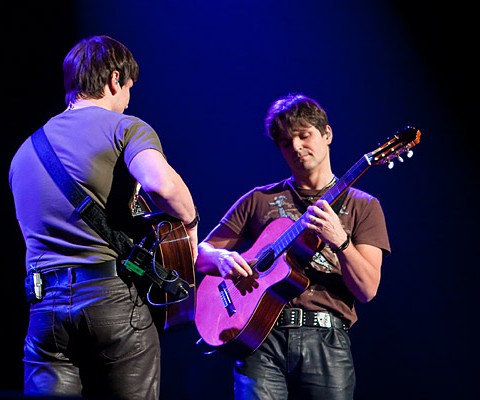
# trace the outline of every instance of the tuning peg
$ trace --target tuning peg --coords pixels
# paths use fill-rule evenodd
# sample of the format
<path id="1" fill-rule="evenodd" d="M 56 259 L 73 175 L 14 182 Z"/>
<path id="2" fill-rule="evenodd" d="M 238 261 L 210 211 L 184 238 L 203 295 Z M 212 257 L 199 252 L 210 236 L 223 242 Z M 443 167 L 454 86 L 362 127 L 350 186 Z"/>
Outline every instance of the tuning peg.
<path id="1" fill-rule="evenodd" d="M 410 158 L 413 156 L 413 150 L 409 150 L 407 153 L 407 157 Z"/>
<path id="2" fill-rule="evenodd" d="M 403 158 L 399 155 L 398 154 L 397 158 L 399 161 L 399 162 L 403 163 L 404 162 Z"/>
<path id="3" fill-rule="evenodd" d="M 394 167 L 394 162 L 390 160 L 388 164 L 388 168 L 391 169 Z"/>

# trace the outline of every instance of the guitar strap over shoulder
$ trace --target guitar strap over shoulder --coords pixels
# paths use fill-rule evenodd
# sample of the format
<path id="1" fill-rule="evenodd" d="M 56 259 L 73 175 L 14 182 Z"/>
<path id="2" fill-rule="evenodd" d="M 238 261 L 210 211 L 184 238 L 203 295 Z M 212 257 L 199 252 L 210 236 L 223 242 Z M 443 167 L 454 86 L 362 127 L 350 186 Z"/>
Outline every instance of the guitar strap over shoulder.
<path id="1" fill-rule="evenodd" d="M 146 251 L 137 245 L 122 231 L 114 230 L 108 225 L 106 213 L 100 205 L 71 177 L 58 157 L 45 134 L 43 127 L 40 127 L 31 137 L 34 148 L 41 161 L 51 177 L 66 197 L 75 208 L 75 210 L 85 221 L 94 230 L 122 257 L 128 257 L 124 264 L 126 265 L 132 257 L 146 259 Z M 136 269 L 136 273 L 141 276 L 145 275 L 167 292 L 176 298 L 184 298 L 188 283 L 176 275 L 172 276 L 172 272 L 165 268 L 155 261 L 155 271 L 151 268 L 144 270 Z M 134 258 L 129 265 L 137 266 Z"/>
<path id="2" fill-rule="evenodd" d="M 40 159 L 54 181 L 74 207 L 76 212 L 86 221 L 88 225 L 98 233 L 104 240 L 108 242 L 119 255 L 127 255 L 132 249 L 134 245 L 132 241 L 124 232 L 111 229 L 108 224 L 106 214 L 99 204 L 89 195 L 83 189 L 68 173 L 53 149 L 44 132 L 43 127 L 40 127 L 32 136 L 32 141 L 35 149 Z"/>

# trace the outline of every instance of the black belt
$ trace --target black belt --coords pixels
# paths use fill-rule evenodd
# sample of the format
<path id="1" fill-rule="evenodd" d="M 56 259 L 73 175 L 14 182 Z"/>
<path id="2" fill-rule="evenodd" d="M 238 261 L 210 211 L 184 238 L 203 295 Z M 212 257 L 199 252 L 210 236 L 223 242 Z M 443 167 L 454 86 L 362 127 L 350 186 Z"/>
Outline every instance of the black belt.
<path id="1" fill-rule="evenodd" d="M 118 276 L 117 272 L 116 261 L 112 260 L 103 263 L 78 266 L 79 265 L 62 267 L 56 269 L 40 271 L 42 282 L 44 288 L 52 286 L 65 286 L 70 284 L 82 282 L 91 280 L 111 277 Z"/>
<path id="2" fill-rule="evenodd" d="M 326 311 L 310 311 L 297 308 L 284 308 L 278 318 L 275 326 L 278 328 L 297 328 L 302 326 L 313 327 L 320 327 L 329 328 L 334 327 L 342 329 L 348 333 L 348 326 L 339 318 Z"/>

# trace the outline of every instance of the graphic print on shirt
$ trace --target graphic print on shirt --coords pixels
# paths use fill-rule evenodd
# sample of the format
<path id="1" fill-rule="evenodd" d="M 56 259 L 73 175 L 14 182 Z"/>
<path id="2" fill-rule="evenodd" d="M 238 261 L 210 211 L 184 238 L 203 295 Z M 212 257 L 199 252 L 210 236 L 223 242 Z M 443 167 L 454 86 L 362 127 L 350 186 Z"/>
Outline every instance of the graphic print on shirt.
<path id="1" fill-rule="evenodd" d="M 346 209 L 346 205 L 342 205 L 342 206 L 339 212 L 338 211 L 338 215 L 349 215 L 349 213 Z"/>
<path id="2" fill-rule="evenodd" d="M 313 256 L 310 264 L 312 268 L 325 273 L 332 273 L 333 271 L 333 267 L 334 267 L 325 257 L 321 252 L 316 252 Z"/>
<path id="3" fill-rule="evenodd" d="M 268 203 L 273 209 L 270 210 L 265 217 L 265 222 L 279 217 L 286 217 L 290 218 L 295 221 L 297 220 L 299 216 L 297 216 L 298 211 L 295 208 L 293 203 L 287 201 L 287 197 L 283 195 L 273 197 L 273 201 Z"/>

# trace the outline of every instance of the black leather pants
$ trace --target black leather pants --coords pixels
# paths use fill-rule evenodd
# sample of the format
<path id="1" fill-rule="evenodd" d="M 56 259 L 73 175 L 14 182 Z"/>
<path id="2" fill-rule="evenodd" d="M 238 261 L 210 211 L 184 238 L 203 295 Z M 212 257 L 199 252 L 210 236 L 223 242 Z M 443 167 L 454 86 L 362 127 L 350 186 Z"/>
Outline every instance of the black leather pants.
<path id="1" fill-rule="evenodd" d="M 347 333 L 339 328 L 300 327 L 285 329 L 274 328 L 267 338 L 257 350 L 243 360 L 236 361 L 234 369 L 235 395 L 235 400 L 288 400 L 299 399 L 306 400 L 310 399 L 321 400 L 353 400 L 355 384 L 355 374 L 350 345 L 350 339 Z"/>
<path id="2" fill-rule="evenodd" d="M 151 315 L 147 305 L 134 306 L 136 292 L 134 287 L 129 288 L 118 276 L 64 285 L 53 285 L 46 289 L 44 299 L 31 305 L 29 324 L 24 347 L 24 394 L 38 396 L 79 397 L 99 399 L 158 400 L 160 388 L 160 346 L 158 333 L 151 319 Z"/>

